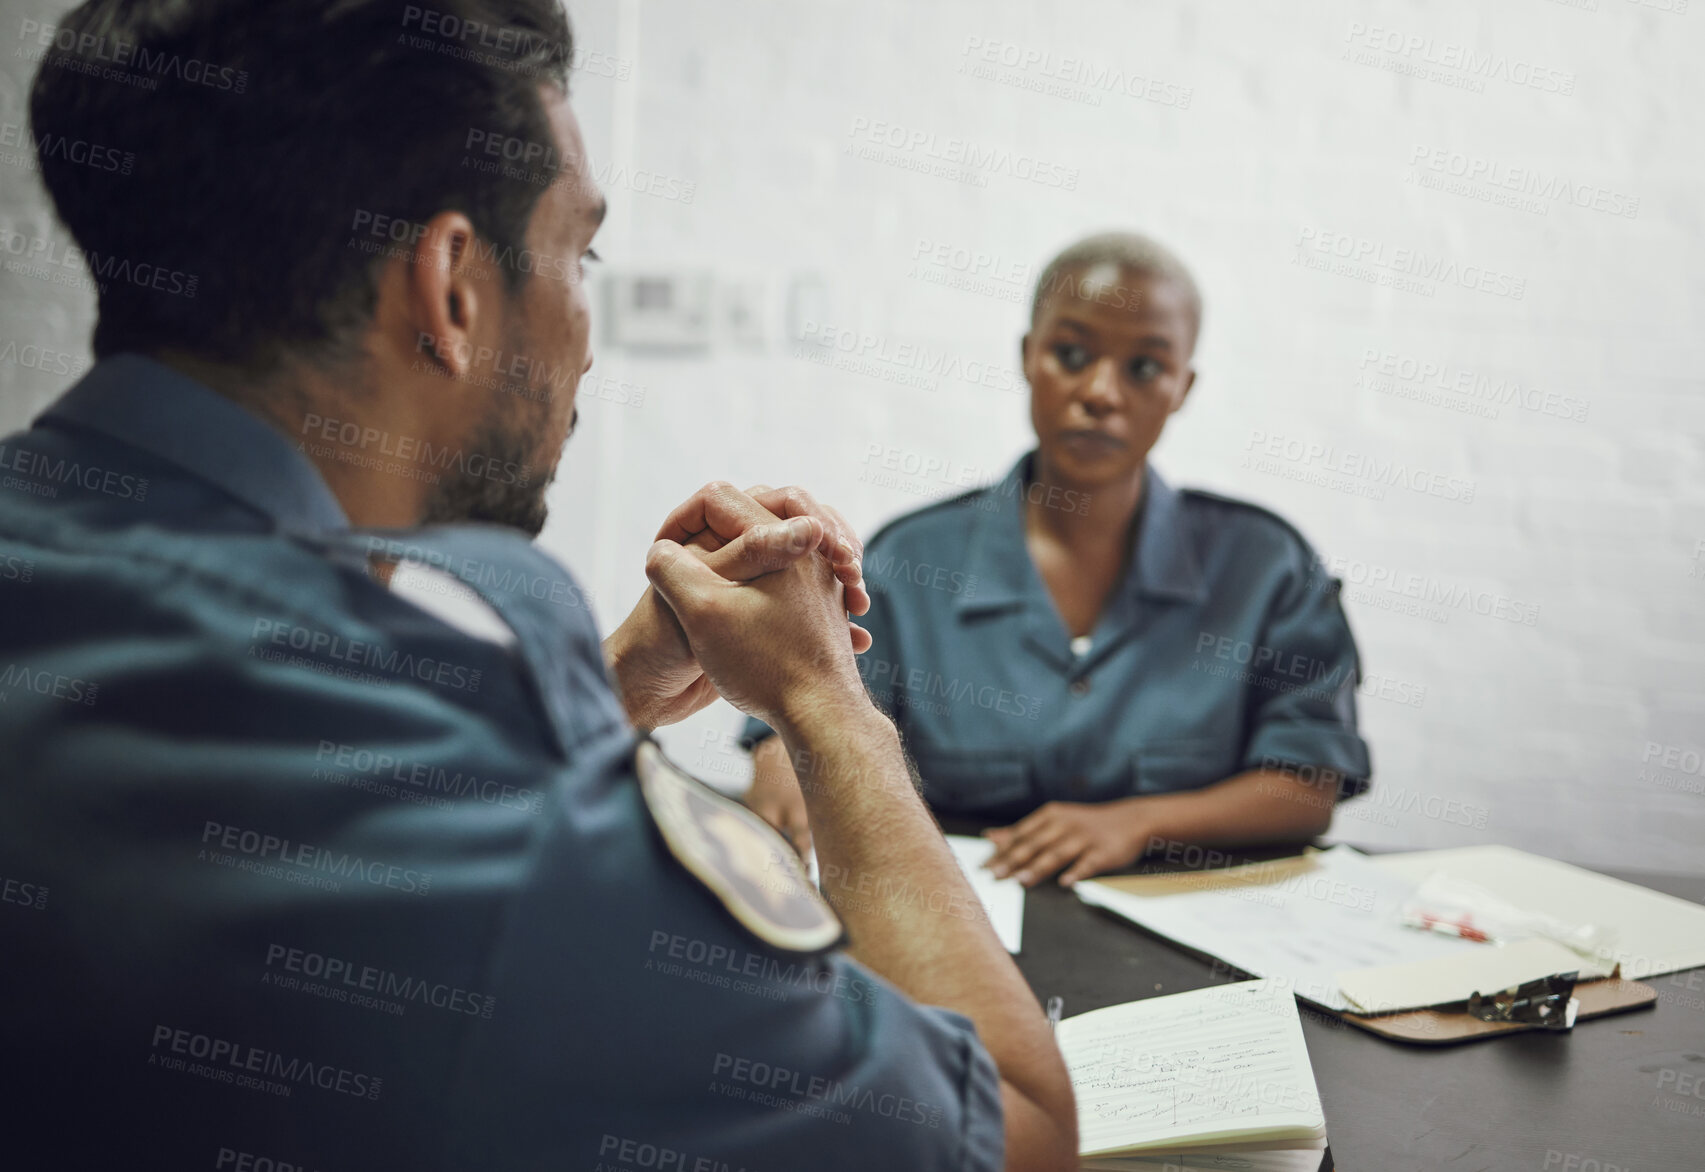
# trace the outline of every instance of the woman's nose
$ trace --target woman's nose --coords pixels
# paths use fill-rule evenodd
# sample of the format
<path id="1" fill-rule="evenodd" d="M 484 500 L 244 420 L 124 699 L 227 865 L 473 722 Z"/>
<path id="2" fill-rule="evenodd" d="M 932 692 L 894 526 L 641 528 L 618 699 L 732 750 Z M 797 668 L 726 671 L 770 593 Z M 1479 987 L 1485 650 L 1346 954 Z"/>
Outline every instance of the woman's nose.
<path id="1" fill-rule="evenodd" d="M 1104 359 L 1096 364 L 1089 373 L 1089 377 L 1081 384 L 1080 398 L 1087 411 L 1097 417 L 1104 416 L 1117 408 L 1119 400 L 1118 374 L 1116 366 L 1111 359 Z"/>

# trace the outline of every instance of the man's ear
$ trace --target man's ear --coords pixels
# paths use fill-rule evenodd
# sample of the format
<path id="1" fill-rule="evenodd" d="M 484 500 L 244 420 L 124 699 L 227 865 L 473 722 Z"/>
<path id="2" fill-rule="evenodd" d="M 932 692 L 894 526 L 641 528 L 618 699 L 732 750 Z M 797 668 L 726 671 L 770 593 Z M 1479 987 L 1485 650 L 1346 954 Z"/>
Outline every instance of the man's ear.
<path id="1" fill-rule="evenodd" d="M 1032 341 L 1032 332 L 1026 331 L 1021 338 L 1020 347 L 1021 370 L 1025 377 L 1027 384 L 1029 381 L 1029 365 Z"/>
<path id="2" fill-rule="evenodd" d="M 475 351 L 474 333 L 482 303 L 476 280 L 480 275 L 473 260 L 475 231 L 466 214 L 441 211 L 424 225 L 412 258 L 405 258 L 405 323 L 419 353 L 428 354 L 446 375 L 460 379 L 470 371 Z"/>

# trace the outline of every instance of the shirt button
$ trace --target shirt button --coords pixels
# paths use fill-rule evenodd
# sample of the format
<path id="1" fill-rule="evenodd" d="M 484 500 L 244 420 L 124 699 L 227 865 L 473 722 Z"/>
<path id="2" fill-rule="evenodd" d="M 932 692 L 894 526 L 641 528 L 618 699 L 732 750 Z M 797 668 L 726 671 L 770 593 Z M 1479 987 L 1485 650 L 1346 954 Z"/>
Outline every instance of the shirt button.
<path id="1" fill-rule="evenodd" d="M 1070 692 L 1074 695 L 1080 697 L 1088 694 L 1091 687 L 1090 681 L 1086 676 L 1072 682 L 1069 687 Z"/>

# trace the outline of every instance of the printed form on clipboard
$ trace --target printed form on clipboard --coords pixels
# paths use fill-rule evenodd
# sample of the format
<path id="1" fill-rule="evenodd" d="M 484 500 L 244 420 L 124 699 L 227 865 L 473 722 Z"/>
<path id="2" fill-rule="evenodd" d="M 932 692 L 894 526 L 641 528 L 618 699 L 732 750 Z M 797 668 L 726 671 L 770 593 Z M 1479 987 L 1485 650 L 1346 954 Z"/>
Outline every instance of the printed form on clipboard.
<path id="1" fill-rule="evenodd" d="M 1405 927 L 1398 912 L 1416 885 L 1350 848 L 1339 846 L 1305 855 L 1220 870 L 1125 877 L 1078 883 L 1074 889 L 1083 902 L 1102 907 L 1174 942 L 1258 976 L 1287 982 L 1296 995 L 1338 1013 L 1354 1009 L 1340 988 L 1340 972 L 1403 964 L 1471 953 L 1486 947 L 1470 940 Z"/>

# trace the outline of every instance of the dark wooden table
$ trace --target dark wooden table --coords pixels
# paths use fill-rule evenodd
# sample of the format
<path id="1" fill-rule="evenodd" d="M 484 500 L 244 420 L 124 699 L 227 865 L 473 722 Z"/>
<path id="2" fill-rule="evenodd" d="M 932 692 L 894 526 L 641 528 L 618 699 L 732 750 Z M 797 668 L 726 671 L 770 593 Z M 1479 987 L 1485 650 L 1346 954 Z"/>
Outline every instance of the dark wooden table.
<path id="1" fill-rule="evenodd" d="M 1410 1046 L 1378 1037 L 1303 1005 L 1304 1030 L 1327 1120 L 1330 1150 L 1323 1168 L 1350 1172 L 1698 1172 L 1705 1169 L 1705 969 L 1647 979 L 1659 994 L 1655 1008 L 1580 1022 L 1570 1034 L 1529 1032 L 1447 1047 Z M 1066 1016 L 1133 1000 L 1242 979 L 1242 974 L 1189 954 L 1107 912 L 1089 907 L 1050 881 L 1027 894 L 1022 953 L 1016 960 L 1040 1000 L 1063 996 Z M 1615 877 L 1705 904 L 1705 879 L 1617 871 Z M 974 833 L 974 826 L 949 826 L 950 833 Z M 1263 859 L 1294 850 L 1253 852 Z M 1179 870 L 1145 864 L 1142 871 Z"/>

